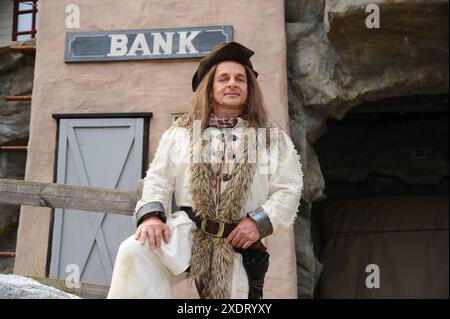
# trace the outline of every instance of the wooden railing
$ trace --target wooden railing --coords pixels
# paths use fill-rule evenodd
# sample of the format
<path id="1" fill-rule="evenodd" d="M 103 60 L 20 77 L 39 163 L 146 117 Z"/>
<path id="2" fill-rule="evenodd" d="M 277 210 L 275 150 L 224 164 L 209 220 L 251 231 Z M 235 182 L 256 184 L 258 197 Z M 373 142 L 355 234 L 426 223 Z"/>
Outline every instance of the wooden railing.
<path id="1" fill-rule="evenodd" d="M 64 208 L 94 211 L 127 215 L 132 215 L 138 199 L 139 191 L 131 191 L 84 186 L 49 183 L 33 182 L 20 180 L 0 179 L 0 203 L 55 208 Z M 141 189 L 142 180 L 138 186 Z"/>

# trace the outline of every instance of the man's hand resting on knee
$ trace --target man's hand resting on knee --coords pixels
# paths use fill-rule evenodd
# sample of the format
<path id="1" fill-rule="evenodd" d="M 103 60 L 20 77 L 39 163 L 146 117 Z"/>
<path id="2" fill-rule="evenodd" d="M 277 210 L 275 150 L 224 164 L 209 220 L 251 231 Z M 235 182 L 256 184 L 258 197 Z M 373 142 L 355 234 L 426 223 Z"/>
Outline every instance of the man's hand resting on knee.
<path id="1" fill-rule="evenodd" d="M 140 223 L 135 234 L 135 239 L 139 241 L 141 245 L 144 245 L 147 237 L 149 241 L 149 246 L 152 251 L 157 247 L 160 247 L 161 243 L 161 236 L 167 244 L 169 242 L 170 232 L 169 227 L 164 223 L 156 216 L 150 216 Z"/>

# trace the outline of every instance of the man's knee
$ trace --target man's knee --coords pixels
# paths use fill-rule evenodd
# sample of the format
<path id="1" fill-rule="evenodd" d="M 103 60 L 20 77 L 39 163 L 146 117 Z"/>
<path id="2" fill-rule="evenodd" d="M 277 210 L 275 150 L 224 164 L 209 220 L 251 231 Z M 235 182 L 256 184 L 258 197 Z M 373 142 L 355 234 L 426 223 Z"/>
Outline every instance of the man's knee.
<path id="1" fill-rule="evenodd" d="M 147 242 L 143 245 L 141 245 L 140 241 L 135 239 L 134 234 L 121 243 L 118 250 L 117 260 L 127 259 L 125 260 L 137 260 L 142 261 L 147 263 L 150 262 L 153 264 L 161 264 L 159 257 L 155 250 L 151 250 Z"/>
<path id="2" fill-rule="evenodd" d="M 141 246 L 139 241 L 135 240 L 134 235 L 133 235 L 124 240 L 120 245 L 118 251 L 119 254 L 122 253 L 130 252 L 135 251 L 144 246 Z"/>
<path id="3" fill-rule="evenodd" d="M 134 235 L 132 235 L 122 242 L 119 247 L 117 257 L 120 258 L 125 256 L 128 258 L 132 256 L 136 256 L 138 254 L 143 254 L 147 255 L 152 254 L 152 252 L 149 248 L 147 242 L 143 245 L 141 245 L 139 241 L 135 239 Z"/>

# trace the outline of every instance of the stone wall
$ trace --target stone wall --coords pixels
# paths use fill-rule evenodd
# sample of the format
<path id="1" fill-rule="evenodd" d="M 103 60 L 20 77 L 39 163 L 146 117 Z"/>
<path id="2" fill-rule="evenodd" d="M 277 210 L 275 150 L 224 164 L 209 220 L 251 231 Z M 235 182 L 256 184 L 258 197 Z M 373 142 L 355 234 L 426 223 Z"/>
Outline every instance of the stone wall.
<path id="1" fill-rule="evenodd" d="M 10 45 L 34 45 L 33 41 L 27 42 L 9 43 L 0 47 L 0 146 L 13 145 L 11 146 L 27 145 L 29 133 L 30 105 L 30 101 L 16 102 L 6 101 L 6 96 L 13 95 L 31 95 L 33 82 L 34 66 L 34 55 L 29 53 L 12 52 L 9 48 Z M 19 215 L 19 206 L 13 205 L 0 204 L 0 251 L 15 251 L 16 243 L 16 238 Z M 19 180 L 24 179 L 26 156 L 26 152 L 12 152 L 0 151 L 0 178 L 17 179 Z M 0 257 L 0 272 L 11 272 L 14 260 L 13 258 L 5 257 Z"/>

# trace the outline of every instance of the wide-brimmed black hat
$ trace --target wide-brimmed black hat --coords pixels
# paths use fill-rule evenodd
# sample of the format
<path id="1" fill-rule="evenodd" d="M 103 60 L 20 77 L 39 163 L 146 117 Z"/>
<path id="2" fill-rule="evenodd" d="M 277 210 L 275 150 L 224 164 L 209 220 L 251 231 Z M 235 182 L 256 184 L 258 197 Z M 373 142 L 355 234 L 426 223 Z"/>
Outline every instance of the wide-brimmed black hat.
<path id="1" fill-rule="evenodd" d="M 210 69 L 210 68 L 219 63 L 225 61 L 235 61 L 247 66 L 252 70 L 257 78 L 258 74 L 254 69 L 250 61 L 250 57 L 255 53 L 253 51 L 240 44 L 236 42 L 230 42 L 228 43 L 222 43 L 218 45 L 206 56 L 201 60 L 197 70 L 194 75 L 192 81 L 192 88 L 194 92 L 195 92 L 199 84 Z"/>

